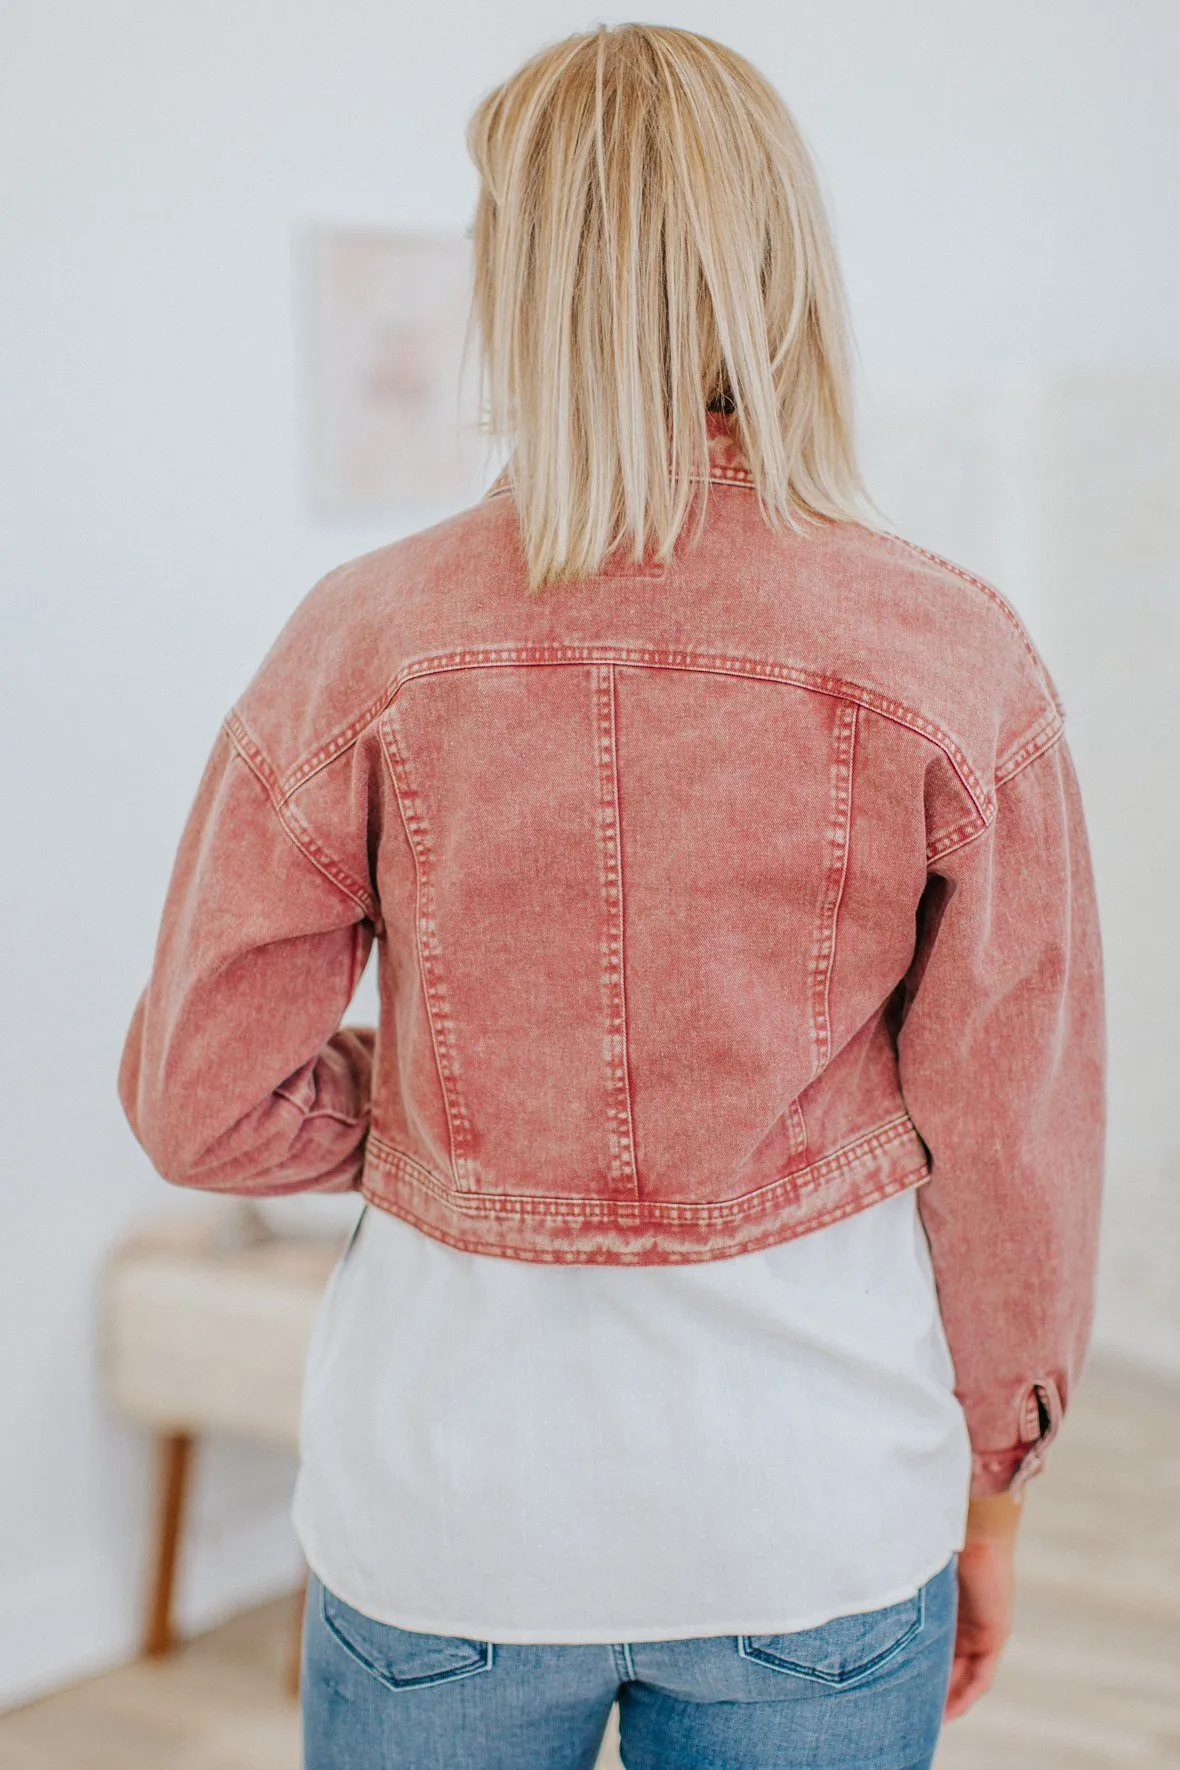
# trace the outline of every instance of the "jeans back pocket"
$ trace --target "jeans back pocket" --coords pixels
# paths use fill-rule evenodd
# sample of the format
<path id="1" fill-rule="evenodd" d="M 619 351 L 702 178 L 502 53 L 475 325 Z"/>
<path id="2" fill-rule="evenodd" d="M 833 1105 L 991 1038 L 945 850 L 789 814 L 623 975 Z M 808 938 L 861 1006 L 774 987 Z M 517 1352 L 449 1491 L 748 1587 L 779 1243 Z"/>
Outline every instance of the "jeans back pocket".
<path id="1" fill-rule="evenodd" d="M 786 1634 L 739 1636 L 738 1649 L 741 1656 L 781 1673 L 806 1678 L 829 1687 L 844 1687 L 871 1676 L 903 1651 L 919 1635 L 925 1621 L 925 1587 L 909 1598 L 878 1610 L 838 1617 L 811 1629 Z"/>
<path id="2" fill-rule="evenodd" d="M 396 1690 L 419 1688 L 463 1678 L 490 1668 L 493 1662 L 493 1643 L 408 1630 L 374 1620 L 357 1611 L 321 1584 L 320 1611 L 325 1627 L 350 1656 L 387 1687 Z"/>

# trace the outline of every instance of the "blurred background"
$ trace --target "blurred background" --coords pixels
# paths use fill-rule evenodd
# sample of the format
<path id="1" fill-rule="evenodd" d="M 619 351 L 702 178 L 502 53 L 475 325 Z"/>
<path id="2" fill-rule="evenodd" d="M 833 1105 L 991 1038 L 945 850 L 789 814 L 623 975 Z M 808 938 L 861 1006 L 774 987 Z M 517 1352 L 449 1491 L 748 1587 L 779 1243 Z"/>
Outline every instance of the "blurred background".
<path id="1" fill-rule="evenodd" d="M 4 973 L 0 1324 L 0 1701 L 0 1762 L 133 1765 L 130 1734 L 93 1727 L 72 1755 L 51 1756 L 48 1695 L 132 1660 L 139 1651 L 160 1489 L 154 1436 L 112 1396 L 103 1310 L 112 1254 L 147 1222 L 210 1226 L 217 1203 L 166 1188 L 133 1141 L 114 1091 L 121 1041 L 148 967 L 175 846 L 215 730 L 297 601 L 330 566 L 443 516 L 467 496 L 332 495 L 323 460 L 325 345 L 317 242 L 334 233 L 462 240 L 476 196 L 463 130 L 475 101 L 542 43 L 629 12 L 586 13 L 564 0 L 393 0 L 7 1 L 0 24 L 0 164 L 5 210 L 0 281 L 0 500 L 3 504 Z M 761 66 L 788 100 L 819 162 L 846 277 L 857 344 L 862 451 L 869 486 L 893 528 L 997 583 L 1028 622 L 1061 690 L 1090 823 L 1108 967 L 1111 1098 L 1103 1272 L 1090 1385 L 1029 1505 L 1043 1529 L 1027 1550 L 1044 1610 L 1008 1690 L 1024 1731 L 981 1720 L 953 1764 L 1180 1764 L 1179 1675 L 1177 1493 L 1180 1489 L 1180 1043 L 1180 731 L 1176 720 L 1180 602 L 1180 14 L 1172 0 L 749 0 L 723 9 L 686 0 L 639 15 L 720 36 Z M 295 1464 L 291 1448 L 225 1432 L 202 1438 L 175 1590 L 176 1631 L 185 1638 L 273 1608 L 303 1571 L 287 1515 Z M 294 1736 L 267 1653 L 236 1647 L 225 1664 L 255 1722 L 193 1765 L 291 1764 Z M 309 1199 L 265 1206 L 269 1229 L 314 1240 L 344 1233 L 353 1201 Z M 1046 1678 L 1083 1703 L 1120 1642 L 1127 1658 L 1104 1718 L 1061 1698 L 1057 1723 L 1042 1715 Z M 1081 1660 L 1054 1648 L 1087 1591 L 1098 1605 Z M 155 1737 L 142 1762 L 189 1764 Z M 349 1018 L 375 1017 L 371 976 Z M 218 1710 L 216 1664 L 198 1709 Z"/>

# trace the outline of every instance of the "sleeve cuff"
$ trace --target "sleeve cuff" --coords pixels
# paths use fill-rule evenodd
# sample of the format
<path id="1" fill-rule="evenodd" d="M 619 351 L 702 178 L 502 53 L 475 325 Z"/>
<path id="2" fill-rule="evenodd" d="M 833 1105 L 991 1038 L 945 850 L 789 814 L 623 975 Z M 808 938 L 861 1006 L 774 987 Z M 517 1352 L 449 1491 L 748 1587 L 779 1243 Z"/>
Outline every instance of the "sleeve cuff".
<path id="1" fill-rule="evenodd" d="M 970 1495 L 972 1499 L 983 1498 L 1007 1491 L 1018 1494 L 1029 1479 L 1041 1472 L 1047 1450 L 1057 1435 L 1063 1414 L 1063 1407 L 1059 1390 L 1053 1378 L 1044 1377 L 1030 1384 L 1023 1401 L 1020 1439 L 1016 1444 L 1002 1451 L 973 1453 Z"/>

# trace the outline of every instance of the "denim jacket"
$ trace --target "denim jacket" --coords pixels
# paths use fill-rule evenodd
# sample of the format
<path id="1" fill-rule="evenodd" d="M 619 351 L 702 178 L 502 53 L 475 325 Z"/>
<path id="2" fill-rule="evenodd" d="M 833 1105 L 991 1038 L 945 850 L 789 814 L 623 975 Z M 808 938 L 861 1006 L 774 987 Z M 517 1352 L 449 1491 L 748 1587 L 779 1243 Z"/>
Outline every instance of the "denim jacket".
<path id="1" fill-rule="evenodd" d="M 118 1075 L 123 1110 L 159 1173 L 177 1185 L 256 1196 L 351 1189 L 455 1248 L 533 1261 L 651 1264 L 718 1259 L 784 1241 L 915 1185 L 974 1454 L 974 1494 L 1018 1486 L 1037 1469 L 1070 1398 L 1090 1333 L 1103 1156 L 1105 1044 L 1100 941 L 1086 827 L 1057 692 L 1024 627 L 996 589 L 922 549 L 854 522 L 821 521 L 781 537 L 762 520 L 751 476 L 724 418 L 712 414 L 703 538 L 665 564 L 610 559 L 596 576 L 528 597 L 509 468 L 471 509 L 335 570 L 305 596 L 219 728 L 175 858 L 149 980 L 134 1010 Z M 376 941 L 380 1026 L 340 1026 Z"/>

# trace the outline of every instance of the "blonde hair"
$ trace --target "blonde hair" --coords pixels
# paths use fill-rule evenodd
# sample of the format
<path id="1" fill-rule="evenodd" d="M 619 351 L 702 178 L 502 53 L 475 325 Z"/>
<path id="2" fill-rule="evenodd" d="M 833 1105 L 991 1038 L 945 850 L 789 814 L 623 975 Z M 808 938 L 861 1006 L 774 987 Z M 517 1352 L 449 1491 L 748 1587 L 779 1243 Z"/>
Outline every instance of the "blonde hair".
<path id="1" fill-rule="evenodd" d="M 596 572 L 606 555 L 631 540 L 633 559 L 669 558 L 700 486 L 692 538 L 698 537 L 707 502 L 707 408 L 722 407 L 750 469 L 763 516 L 775 528 L 813 518 L 859 518 L 863 489 L 853 451 L 848 331 L 843 288 L 815 171 L 796 124 L 774 87 L 740 55 L 707 37 L 671 27 L 626 24 L 577 34 L 541 51 L 482 101 L 469 122 L 468 146 L 482 179 L 475 215 L 472 320 L 481 341 L 481 430 L 512 442 L 511 474 L 531 589 Z"/>

